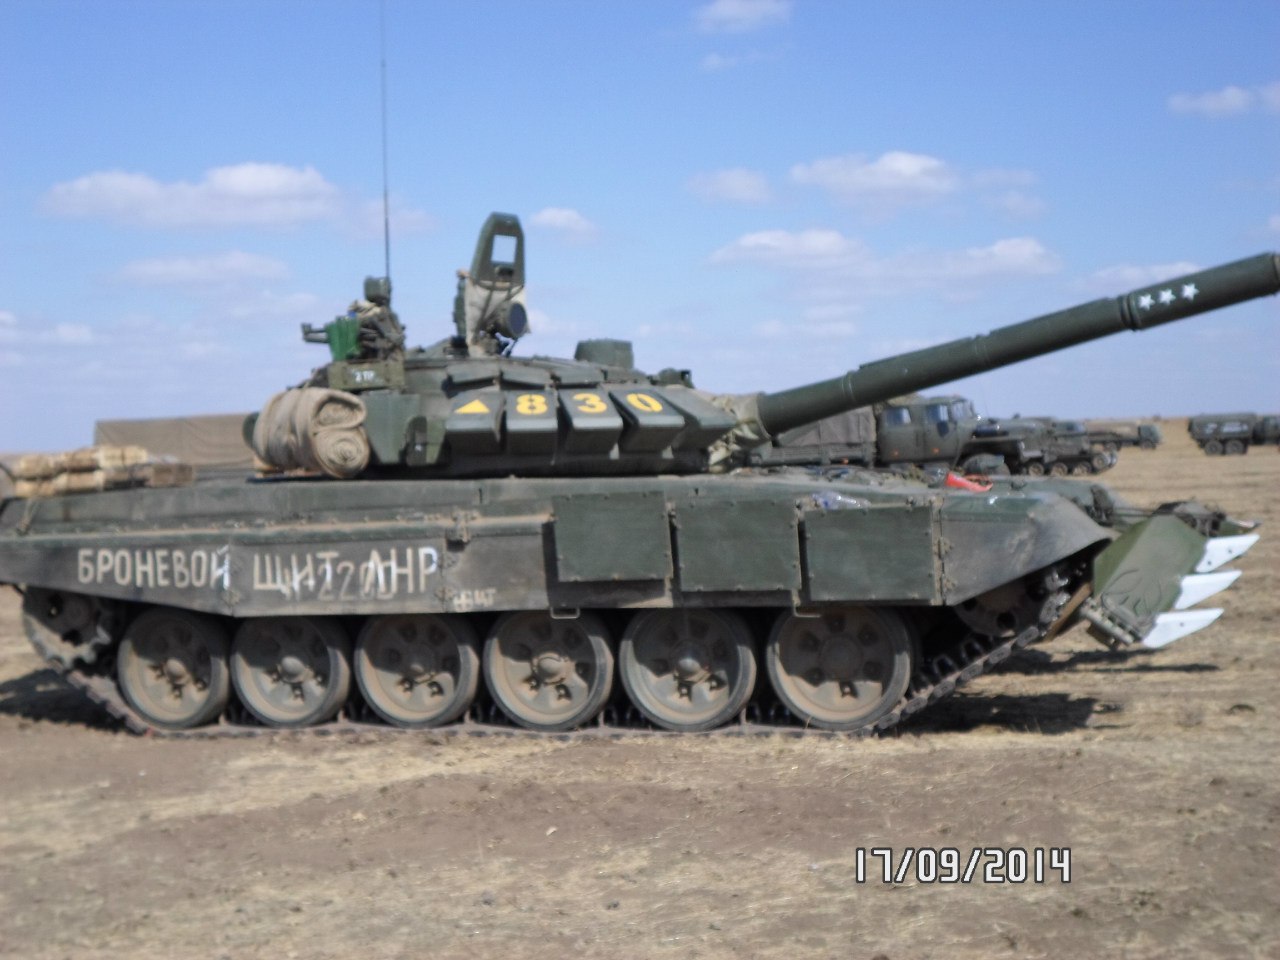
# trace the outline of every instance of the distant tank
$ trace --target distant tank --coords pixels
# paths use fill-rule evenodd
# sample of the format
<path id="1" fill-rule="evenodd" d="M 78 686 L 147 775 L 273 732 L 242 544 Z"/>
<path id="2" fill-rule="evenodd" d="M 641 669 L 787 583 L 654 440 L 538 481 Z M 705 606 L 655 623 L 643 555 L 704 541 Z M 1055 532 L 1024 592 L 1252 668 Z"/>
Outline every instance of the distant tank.
<path id="1" fill-rule="evenodd" d="M 1201 414 L 1188 419 L 1188 431 L 1192 439 L 1209 455 L 1241 455 L 1247 453 L 1251 445 L 1280 445 L 1280 415 L 1260 415 L 1252 413 L 1229 413 L 1225 414 Z"/>
<path id="2" fill-rule="evenodd" d="M 782 392 L 718 396 L 695 389 L 688 371 L 639 372 L 624 341 L 584 341 L 573 360 L 512 355 L 526 328 L 523 235 L 516 217 L 494 213 L 484 226 L 470 270 L 459 273 L 454 335 L 426 349 L 407 349 L 386 280 L 372 280 L 348 314 L 303 336 L 328 345 L 332 359 L 298 387 L 272 398 L 245 431 L 271 476 L 8 500 L 0 508 L 0 581 L 21 588 L 27 635 L 49 663 L 137 730 L 311 726 L 345 718 L 424 728 L 493 718 L 538 731 L 564 731 L 600 721 L 701 732 L 735 720 L 800 724 L 860 734 L 889 728 L 1004 660 L 1014 649 L 1051 637 L 1080 620 L 1108 647 L 1160 646 L 1210 623 L 1221 611 L 1194 607 L 1238 576 L 1219 568 L 1257 541 L 1246 524 L 1192 502 L 1139 511 L 1098 485 L 1007 477 L 981 485 L 944 472 L 931 476 L 840 467 L 749 467 L 749 454 L 781 433 L 845 411 L 1127 329 L 1138 330 L 1280 291 L 1280 260 L 1270 253 L 980 335 L 865 365 L 834 379 Z"/>
<path id="3" fill-rule="evenodd" d="M 1088 420 L 1083 422 L 1091 444 L 1110 452 L 1117 452 L 1126 447 L 1137 447 L 1142 450 L 1155 450 L 1163 441 L 1163 436 L 1157 424 L 1144 422 L 1104 420 Z"/>

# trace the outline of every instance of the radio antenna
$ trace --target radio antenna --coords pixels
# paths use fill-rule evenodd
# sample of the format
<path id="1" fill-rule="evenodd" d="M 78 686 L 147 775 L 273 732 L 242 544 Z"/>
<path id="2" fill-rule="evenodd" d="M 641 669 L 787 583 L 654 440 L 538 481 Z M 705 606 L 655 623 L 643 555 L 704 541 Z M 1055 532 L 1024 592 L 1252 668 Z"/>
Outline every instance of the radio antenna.
<path id="1" fill-rule="evenodd" d="M 387 121 L 386 42 L 386 0 L 380 0 L 380 70 L 381 92 L 381 128 L 384 234 L 384 267 L 389 287 L 391 278 L 390 253 L 389 204 L 388 171 Z"/>

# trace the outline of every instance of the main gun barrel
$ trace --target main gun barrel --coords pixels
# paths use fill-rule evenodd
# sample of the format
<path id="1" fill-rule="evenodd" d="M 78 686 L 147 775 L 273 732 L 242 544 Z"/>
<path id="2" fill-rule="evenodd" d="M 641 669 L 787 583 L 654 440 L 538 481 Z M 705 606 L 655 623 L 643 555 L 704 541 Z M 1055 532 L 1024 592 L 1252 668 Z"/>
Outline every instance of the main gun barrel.
<path id="1" fill-rule="evenodd" d="M 1098 300 L 975 336 L 869 363 L 834 379 L 758 397 L 758 417 L 771 436 L 835 414 L 1014 363 L 1126 330 L 1139 331 L 1280 291 L 1280 254 L 1265 253 L 1140 289 L 1118 297 Z"/>

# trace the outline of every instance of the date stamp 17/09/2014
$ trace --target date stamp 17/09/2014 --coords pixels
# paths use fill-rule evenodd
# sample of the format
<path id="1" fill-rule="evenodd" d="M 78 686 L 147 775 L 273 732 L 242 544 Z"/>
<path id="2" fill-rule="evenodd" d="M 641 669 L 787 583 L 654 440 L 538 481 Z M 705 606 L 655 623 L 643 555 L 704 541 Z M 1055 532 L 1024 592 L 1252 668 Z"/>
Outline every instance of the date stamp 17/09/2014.
<path id="1" fill-rule="evenodd" d="M 880 882 L 899 885 L 910 881 L 924 883 L 1042 884 L 1048 882 L 1071 883 L 1071 849 L 1067 847 L 974 847 L 964 852 L 954 847 L 869 847 L 857 847 L 855 851 L 855 883 Z"/>

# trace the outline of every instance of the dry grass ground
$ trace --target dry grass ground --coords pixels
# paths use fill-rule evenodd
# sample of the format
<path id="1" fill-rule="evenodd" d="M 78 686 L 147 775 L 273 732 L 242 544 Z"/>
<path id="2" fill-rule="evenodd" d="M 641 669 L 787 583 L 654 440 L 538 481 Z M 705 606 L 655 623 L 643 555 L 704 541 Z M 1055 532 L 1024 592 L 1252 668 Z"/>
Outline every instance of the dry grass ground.
<path id="1" fill-rule="evenodd" d="M 1280 913 L 1276 900 L 1280 721 L 1276 640 L 1280 602 L 1280 455 L 1261 449 L 1241 458 L 1206 458 L 1170 423 L 1165 446 L 1153 453 L 1127 451 L 1107 480 L 1140 504 L 1195 495 L 1266 523 L 1263 541 L 1239 564 L 1245 571 L 1216 626 L 1157 654 L 1110 655 L 1078 631 L 1028 652 L 890 739 L 864 743 L 817 739 L 703 737 L 570 742 L 379 735 L 328 737 L 286 734 L 251 740 L 169 741 L 130 737 L 45 670 L 21 638 L 12 594 L 0 608 L 0 955 L 30 958 L 521 957 L 525 956 L 947 958 L 1100 956 L 1137 958 L 1280 957 Z M 857 882 L 855 850 L 874 846 L 1071 848 L 1071 882 L 946 884 Z"/>

